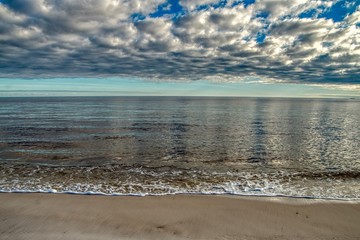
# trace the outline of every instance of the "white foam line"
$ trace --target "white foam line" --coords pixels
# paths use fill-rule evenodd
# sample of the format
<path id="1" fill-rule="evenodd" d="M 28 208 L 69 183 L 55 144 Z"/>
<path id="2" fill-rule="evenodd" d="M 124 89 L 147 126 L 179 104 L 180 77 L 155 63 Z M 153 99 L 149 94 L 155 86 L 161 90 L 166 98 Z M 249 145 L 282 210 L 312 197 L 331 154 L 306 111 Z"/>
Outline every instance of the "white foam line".
<path id="1" fill-rule="evenodd" d="M 0 188 L 0 193 L 37 193 L 60 194 L 83 195 L 90 195 L 113 196 L 132 196 L 136 197 L 155 196 L 179 195 L 220 195 L 252 197 L 262 197 L 267 198 L 265 197 L 272 198 L 276 197 L 283 198 L 292 198 L 299 199 L 320 200 L 332 201 L 351 202 L 360 203 L 360 198 L 340 198 L 322 197 L 306 196 L 302 196 L 278 194 L 255 194 L 233 193 L 227 193 L 205 192 L 178 192 L 157 194 L 155 193 L 136 193 L 138 194 L 132 193 L 127 194 L 121 193 L 114 193 L 108 194 L 110 193 L 97 192 L 89 191 L 85 192 L 67 191 L 59 191 L 51 189 L 49 190 L 23 190 L 19 189 L 13 190 L 1 190 Z"/>

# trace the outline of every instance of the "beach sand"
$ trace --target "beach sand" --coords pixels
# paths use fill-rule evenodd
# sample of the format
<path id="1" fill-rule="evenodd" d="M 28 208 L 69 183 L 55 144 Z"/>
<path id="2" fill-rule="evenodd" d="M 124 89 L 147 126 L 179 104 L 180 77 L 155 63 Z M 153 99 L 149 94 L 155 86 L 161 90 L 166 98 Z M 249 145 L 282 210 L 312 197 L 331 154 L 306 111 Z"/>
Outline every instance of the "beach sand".
<path id="1" fill-rule="evenodd" d="M 137 197 L 123 196 L 114 196 L 24 193 L 0 193 L 0 239 L 25 239 L 29 240 L 54 239 L 202 239 L 303 239 L 360 239 L 360 203 L 301 199 L 222 196 L 181 195 Z"/>

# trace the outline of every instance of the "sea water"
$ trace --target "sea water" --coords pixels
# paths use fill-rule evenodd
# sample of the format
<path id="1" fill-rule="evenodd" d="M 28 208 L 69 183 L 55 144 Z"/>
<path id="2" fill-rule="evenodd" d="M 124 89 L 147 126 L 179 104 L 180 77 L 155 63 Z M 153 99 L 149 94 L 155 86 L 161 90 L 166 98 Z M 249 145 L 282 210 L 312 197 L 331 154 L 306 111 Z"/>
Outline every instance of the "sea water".
<path id="1" fill-rule="evenodd" d="M 226 194 L 304 197 L 340 199 L 360 199 L 360 102 L 352 99 L 301 99 L 267 98 L 169 97 L 41 97 L 35 98 L 0 98 L 0 191 L 7 192 L 16 191 L 90 193 L 117 195 L 158 195 L 183 193 L 206 194 Z"/>

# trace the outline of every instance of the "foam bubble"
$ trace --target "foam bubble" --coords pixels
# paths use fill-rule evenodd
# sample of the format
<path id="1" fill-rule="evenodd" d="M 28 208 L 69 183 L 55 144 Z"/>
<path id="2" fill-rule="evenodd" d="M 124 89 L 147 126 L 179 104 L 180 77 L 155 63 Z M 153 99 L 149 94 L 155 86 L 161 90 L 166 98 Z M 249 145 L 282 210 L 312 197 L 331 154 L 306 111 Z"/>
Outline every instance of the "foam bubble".
<path id="1" fill-rule="evenodd" d="M 0 182 L 0 190 L 4 192 L 40 192 L 86 194 L 125 195 L 145 196 L 150 195 L 185 194 L 222 194 L 264 196 L 285 196 L 313 198 L 340 199 L 360 199 L 360 192 L 358 186 L 358 179 L 356 174 L 347 174 L 348 178 L 341 178 L 329 174 L 299 172 L 293 173 L 283 171 L 271 172 L 250 172 L 230 171 L 222 172 L 218 171 L 210 172 L 203 170 L 192 170 L 170 169 L 169 171 L 139 167 L 127 168 L 123 166 L 82 167 L 58 167 L 40 166 L 35 169 L 27 166 L 17 166 L 16 171 L 0 169 L 3 177 Z"/>

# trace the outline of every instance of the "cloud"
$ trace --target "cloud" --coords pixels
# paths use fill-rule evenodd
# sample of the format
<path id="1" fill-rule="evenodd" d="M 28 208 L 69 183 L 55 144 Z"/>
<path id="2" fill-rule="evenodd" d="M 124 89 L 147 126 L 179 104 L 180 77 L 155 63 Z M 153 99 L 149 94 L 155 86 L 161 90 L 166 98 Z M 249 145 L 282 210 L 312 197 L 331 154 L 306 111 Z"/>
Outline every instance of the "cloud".
<path id="1" fill-rule="evenodd" d="M 215 4 L 219 2 L 220 1 L 214 0 L 180 0 L 180 4 L 185 8 L 190 11 L 192 11 L 201 6 L 212 4 Z"/>
<path id="2" fill-rule="evenodd" d="M 354 11 L 347 14 L 342 21 L 335 21 L 330 17 L 319 17 L 334 7 L 335 1 L 307 0 L 291 1 L 269 0 L 243 1 L 227 1 L 199 0 L 195 1 L 123 0 L 105 0 L 101 1 L 89 0 L 76 1 L 70 0 L 0 0 L 0 77 L 68 77 L 72 76 L 91 77 L 128 76 L 144 78 L 176 80 L 190 80 L 207 79 L 219 81 L 244 81 L 249 78 L 258 78 L 265 82 L 287 82 L 319 84 L 360 84 L 360 30 L 359 23 L 360 9 L 357 5 Z"/>

